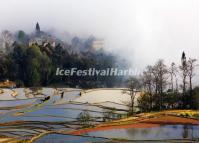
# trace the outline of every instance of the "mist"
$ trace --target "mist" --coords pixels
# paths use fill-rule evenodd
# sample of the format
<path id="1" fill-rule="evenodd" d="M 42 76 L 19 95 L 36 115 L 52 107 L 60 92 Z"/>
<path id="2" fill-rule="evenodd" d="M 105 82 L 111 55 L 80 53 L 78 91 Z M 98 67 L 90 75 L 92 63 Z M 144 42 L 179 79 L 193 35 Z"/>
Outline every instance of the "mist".
<path id="1" fill-rule="evenodd" d="M 34 30 L 36 22 L 39 22 L 42 30 L 55 30 L 67 40 L 68 36 L 64 35 L 66 31 L 70 35 L 76 35 L 82 37 L 93 35 L 98 38 L 105 40 L 105 49 L 114 53 L 117 53 L 128 60 L 134 68 L 143 69 L 147 64 L 152 64 L 159 59 L 164 59 L 167 64 L 173 62 L 180 63 L 181 54 L 184 50 L 188 57 L 191 57 L 199 59 L 199 11 L 199 1 L 195 0 L 147 0 L 77 0 L 0 0 L 0 30 L 6 29 L 11 31 L 22 30 L 29 32 Z"/>

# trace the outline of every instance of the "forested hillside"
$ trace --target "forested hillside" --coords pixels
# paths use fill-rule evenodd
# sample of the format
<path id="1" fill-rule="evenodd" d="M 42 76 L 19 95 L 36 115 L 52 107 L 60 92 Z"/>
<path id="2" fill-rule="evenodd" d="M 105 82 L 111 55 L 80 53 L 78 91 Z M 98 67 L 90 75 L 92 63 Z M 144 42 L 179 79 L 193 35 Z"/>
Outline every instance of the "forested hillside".
<path id="1" fill-rule="evenodd" d="M 68 43 L 47 32 L 41 31 L 39 24 L 37 22 L 36 26 L 35 31 L 30 34 L 26 34 L 23 30 L 13 33 L 7 31 L 3 31 L 0 38 L 0 82 L 8 79 L 16 82 L 17 86 L 43 86 L 60 85 L 72 87 L 76 87 L 76 86 L 85 88 L 88 87 L 112 87 L 122 83 L 122 77 L 117 77 L 109 76 L 103 77 L 91 76 L 93 77 L 86 76 L 82 77 L 72 76 L 56 76 L 55 74 L 57 68 L 61 68 L 65 69 L 76 68 L 84 70 L 85 69 L 92 68 L 101 69 L 119 67 L 121 68 L 126 66 L 125 62 L 118 60 L 115 55 L 107 52 L 101 47 L 96 47 L 92 45 L 97 39 L 92 36 L 86 39 L 82 39 L 77 37 L 72 38 L 71 42 Z"/>

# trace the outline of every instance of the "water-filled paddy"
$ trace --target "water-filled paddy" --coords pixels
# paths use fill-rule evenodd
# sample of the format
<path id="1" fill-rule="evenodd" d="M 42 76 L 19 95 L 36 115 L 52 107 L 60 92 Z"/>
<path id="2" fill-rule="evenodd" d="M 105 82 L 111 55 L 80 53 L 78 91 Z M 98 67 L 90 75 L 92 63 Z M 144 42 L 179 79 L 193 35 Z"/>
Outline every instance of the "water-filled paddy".
<path id="1" fill-rule="evenodd" d="M 44 103 L 41 103 L 41 97 L 39 100 L 38 98 L 34 99 L 19 100 L 3 101 L 1 105 L 2 106 L 6 107 L 7 106 L 13 106 L 22 105 L 30 103 L 32 104 L 26 108 L 16 111 L 11 112 L 4 117 L 0 118 L 0 122 L 21 121 L 47 121 L 52 122 L 75 121 L 79 114 L 84 111 L 88 111 L 91 117 L 95 119 L 95 121 L 102 121 L 104 116 L 104 112 L 108 111 L 103 108 L 104 106 L 111 107 L 117 108 L 121 109 L 123 105 L 111 103 L 108 105 L 101 103 L 93 105 L 85 102 L 83 103 L 75 102 L 71 101 L 82 97 L 80 96 L 80 92 L 79 90 L 69 89 L 71 90 L 63 89 L 59 89 L 56 94 L 56 89 L 47 88 L 43 88 L 41 92 L 45 96 L 49 95 L 50 99 Z M 25 90 L 22 88 L 18 89 L 14 90 L 19 92 L 17 96 L 21 97 L 26 97 L 24 93 Z M 115 110 L 113 114 L 126 114 L 126 112 L 124 111 L 119 111 Z M 64 94 L 63 99 L 61 96 L 60 92 L 64 92 Z"/>
<path id="2" fill-rule="evenodd" d="M 92 143 L 90 142 L 95 143 L 101 143 L 109 141 L 108 139 L 98 138 L 87 137 L 75 136 L 67 135 L 59 134 L 53 133 L 55 134 L 48 134 L 34 141 L 33 143 L 45 143 L 43 142 L 53 143 L 57 142 L 58 143 Z"/>
<path id="3" fill-rule="evenodd" d="M 190 139 L 199 138 L 199 126 L 195 125 L 163 125 L 165 126 L 161 126 L 149 128 L 137 128 L 119 129 L 114 129 L 102 131 L 98 131 L 92 132 L 87 133 L 87 135 L 92 136 L 102 137 L 113 138 L 122 138 L 130 140 L 166 140 L 185 139 Z"/>
<path id="4" fill-rule="evenodd" d="M 80 113 L 86 111 L 88 112 L 92 120 L 92 125 L 106 121 L 105 117 L 111 110 L 111 118 L 119 118 L 121 114 L 127 114 L 128 107 L 126 103 L 127 95 L 123 95 L 121 90 L 115 90 L 111 92 L 111 90 L 91 90 L 88 92 L 84 92 L 81 94 L 79 89 L 60 89 L 44 88 L 38 93 L 29 89 L 19 88 L 21 89 L 13 89 L 18 93 L 16 97 L 11 96 L 14 90 L 6 89 L 4 93 L 0 95 L 0 135 L 4 135 L 10 137 L 21 137 L 22 135 L 29 138 L 39 134 L 44 131 L 57 131 L 62 130 L 69 132 L 79 128 L 83 125 L 79 123 L 77 118 Z M 177 125 L 167 125 L 163 126 L 150 128 L 143 128 L 113 129 L 101 131 L 96 131 L 88 132 L 87 135 L 99 137 L 118 138 L 132 140 L 146 140 L 155 139 L 159 140 L 172 139 L 185 139 L 199 138 L 199 126 Z M 64 142 L 69 143 L 82 142 L 107 142 L 107 139 L 98 138 L 75 136 L 56 134 L 48 134 L 37 140 L 34 142 L 41 142 L 45 140 L 48 142 Z M 47 97 L 50 97 L 47 101 L 41 100 Z M 30 96 L 26 96 L 28 92 Z M 61 93 L 64 93 L 62 98 Z"/>

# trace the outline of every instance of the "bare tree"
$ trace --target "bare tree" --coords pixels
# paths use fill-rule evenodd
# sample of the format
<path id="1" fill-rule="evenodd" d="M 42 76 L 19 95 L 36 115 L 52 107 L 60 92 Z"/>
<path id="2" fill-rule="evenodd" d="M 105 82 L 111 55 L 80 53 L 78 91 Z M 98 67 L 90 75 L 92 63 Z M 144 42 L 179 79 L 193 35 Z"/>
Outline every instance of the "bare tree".
<path id="1" fill-rule="evenodd" d="M 194 71 L 195 69 L 198 65 L 196 64 L 197 60 L 197 59 L 188 58 L 190 59 L 187 61 L 188 74 L 189 80 L 189 97 L 190 95 L 188 102 L 189 100 L 189 104 L 191 107 L 191 100 L 190 100 L 192 97 L 192 79 L 195 75 Z"/>
<path id="2" fill-rule="evenodd" d="M 177 76 L 176 77 L 177 69 L 177 68 L 174 62 L 172 62 L 170 67 L 168 71 L 170 75 L 170 83 L 171 87 L 170 87 L 172 92 L 174 92 L 174 78 L 175 80 L 176 91 L 178 89 Z"/>
<path id="3" fill-rule="evenodd" d="M 163 60 L 158 60 L 155 64 L 154 66 L 147 66 L 147 68 L 143 71 L 142 78 L 142 84 L 145 90 L 138 100 L 139 108 L 144 111 L 150 111 L 153 109 L 157 109 L 161 110 L 163 107 L 168 108 L 176 108 L 181 107 L 185 108 L 186 107 L 190 108 L 191 106 L 191 100 L 193 99 L 192 94 L 192 80 L 195 75 L 195 70 L 198 65 L 197 66 L 196 61 L 198 60 L 189 58 L 188 62 L 185 54 L 183 51 L 181 59 L 181 64 L 178 69 L 175 63 L 171 64 L 170 68 L 169 68 L 165 65 Z M 178 74 L 179 72 L 182 77 L 182 93 L 178 91 Z M 189 85 L 189 92 L 187 92 L 187 86 Z M 189 81 L 189 84 L 188 83 L 187 81 Z"/>
<path id="4" fill-rule="evenodd" d="M 128 81 L 128 88 L 125 90 L 123 90 L 123 93 L 127 93 L 130 97 L 131 98 L 130 105 L 130 109 L 129 114 L 134 114 L 134 107 L 135 99 L 137 91 L 137 88 L 138 90 L 141 86 L 141 80 L 137 77 L 130 77 Z"/>
<path id="5" fill-rule="evenodd" d="M 147 66 L 145 71 L 143 71 L 142 79 L 143 81 L 143 86 L 148 94 L 148 96 L 150 104 L 150 109 L 154 108 L 153 107 L 153 94 L 154 90 L 153 92 L 154 86 L 154 80 L 153 71 L 153 67 L 151 66 Z"/>
<path id="6" fill-rule="evenodd" d="M 164 91 L 167 84 L 167 80 L 168 78 L 167 73 L 168 75 L 168 70 L 163 60 L 158 60 L 156 64 L 153 67 L 153 73 L 155 78 L 155 82 L 156 88 L 155 86 L 156 90 L 156 93 L 159 97 L 159 109 L 161 110 L 163 106 L 163 91 Z"/>
<path id="7" fill-rule="evenodd" d="M 191 92 L 192 88 L 192 79 L 195 75 L 194 71 L 197 65 L 198 66 L 197 64 L 196 66 L 197 59 L 195 59 L 189 58 L 188 62 L 187 63 L 188 70 L 189 84 L 189 89 Z"/>
<path id="8" fill-rule="evenodd" d="M 14 43 L 14 39 L 11 33 L 12 32 L 10 32 L 6 30 L 1 33 L 0 42 L 0 49 L 5 52 L 8 52 L 12 50 L 12 44 Z"/>

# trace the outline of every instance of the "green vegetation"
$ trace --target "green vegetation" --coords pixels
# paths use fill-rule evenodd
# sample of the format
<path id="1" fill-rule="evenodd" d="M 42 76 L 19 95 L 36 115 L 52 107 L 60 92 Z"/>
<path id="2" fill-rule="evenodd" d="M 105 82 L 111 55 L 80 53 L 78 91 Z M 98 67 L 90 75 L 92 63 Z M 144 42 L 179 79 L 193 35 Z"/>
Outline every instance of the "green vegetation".
<path id="1" fill-rule="evenodd" d="M 122 78 L 114 76 L 108 76 L 104 77 L 100 76 L 56 76 L 56 72 L 57 68 L 66 69 L 77 68 L 80 70 L 84 70 L 90 68 L 100 69 L 113 68 L 125 66 L 126 65 L 123 60 L 122 63 L 118 60 L 117 60 L 115 55 L 106 52 L 102 49 L 100 50 L 96 50 L 92 48 L 92 44 L 95 39 L 93 36 L 84 41 L 77 37 L 74 37 L 71 42 L 71 45 L 56 38 L 57 37 L 50 36 L 49 37 L 50 33 L 46 33 L 40 30 L 39 24 L 37 22 L 35 33 L 29 35 L 21 30 L 15 34 L 8 31 L 1 33 L 5 35 L 10 35 L 10 38 L 4 39 L 3 41 L 7 46 L 9 50 L 6 50 L 6 52 L 1 52 L 1 46 L 0 49 L 0 82 L 8 79 L 15 82 L 18 87 L 24 86 L 28 87 L 58 85 L 60 86 L 65 85 L 71 87 L 91 88 L 94 87 L 112 87 L 121 84 Z"/>
<path id="2" fill-rule="evenodd" d="M 180 116 L 185 117 L 190 117 L 188 118 L 193 117 L 193 114 L 190 112 L 183 112 L 185 113 L 181 113 Z"/>
<path id="3" fill-rule="evenodd" d="M 80 115 L 77 116 L 77 120 L 82 126 L 83 127 L 88 127 L 92 126 L 92 118 L 88 111 L 84 111 L 78 114 Z"/>
<path id="4" fill-rule="evenodd" d="M 193 114 L 193 117 L 199 119 L 199 113 L 197 114 Z"/>
<path id="5" fill-rule="evenodd" d="M 192 105 L 193 109 L 199 109 L 199 87 L 195 87 L 193 90 L 192 95 Z"/>

